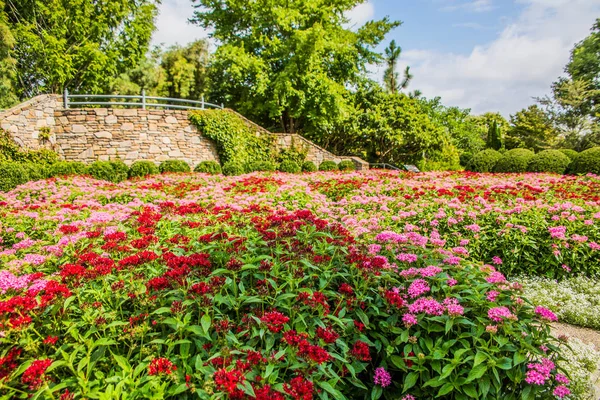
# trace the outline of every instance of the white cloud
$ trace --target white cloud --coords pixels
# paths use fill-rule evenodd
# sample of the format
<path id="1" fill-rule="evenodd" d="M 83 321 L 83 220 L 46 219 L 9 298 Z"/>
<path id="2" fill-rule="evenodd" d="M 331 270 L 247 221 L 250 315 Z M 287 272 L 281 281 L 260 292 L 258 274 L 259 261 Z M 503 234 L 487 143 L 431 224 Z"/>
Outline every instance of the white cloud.
<path id="1" fill-rule="evenodd" d="M 152 41 L 153 45 L 165 44 L 167 46 L 178 44 L 184 45 L 198 39 L 207 38 L 208 34 L 204 29 L 197 25 L 192 25 L 187 20 L 193 16 L 193 8 L 190 0 L 163 0 L 159 10 L 159 14 L 156 23 L 157 28 L 153 36 Z"/>
<path id="2" fill-rule="evenodd" d="M 453 3 L 445 6 L 440 9 L 442 11 L 455 11 L 460 10 L 478 13 L 492 11 L 495 7 L 493 4 L 493 0 L 473 0 L 468 2 L 460 3 Z"/>
<path id="3" fill-rule="evenodd" d="M 349 26 L 359 27 L 365 23 L 373 18 L 375 13 L 375 8 L 371 1 L 367 1 L 358 5 L 352 10 L 346 13 L 345 15 L 350 21 Z"/>
<path id="4" fill-rule="evenodd" d="M 548 94 L 551 83 L 561 75 L 570 55 L 570 51 L 574 44 L 586 36 L 600 10 L 600 3 L 596 0 L 516 0 L 525 6 L 518 18 L 504 28 L 495 40 L 482 46 L 475 46 L 468 55 L 418 50 L 404 51 L 401 62 L 411 66 L 414 77 L 409 90 L 420 89 L 427 96 L 441 96 L 444 103 L 472 109 L 477 113 L 489 111 L 499 111 L 507 116 L 533 103 L 533 98 Z"/>

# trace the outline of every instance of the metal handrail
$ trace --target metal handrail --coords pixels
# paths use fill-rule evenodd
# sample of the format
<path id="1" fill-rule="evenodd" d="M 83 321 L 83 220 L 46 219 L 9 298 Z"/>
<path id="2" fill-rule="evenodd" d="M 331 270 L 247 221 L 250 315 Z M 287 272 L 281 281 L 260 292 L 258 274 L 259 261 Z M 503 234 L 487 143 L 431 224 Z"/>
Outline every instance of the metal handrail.
<path id="1" fill-rule="evenodd" d="M 131 106 L 140 107 L 145 110 L 148 107 L 165 108 L 169 109 L 200 110 L 207 108 L 211 108 L 224 109 L 223 104 L 219 105 L 211 103 L 205 101 L 203 95 L 200 101 L 196 100 L 169 98 L 150 96 L 146 96 L 144 89 L 141 95 L 108 95 L 86 94 L 70 94 L 66 88 L 63 97 L 64 108 L 67 109 L 71 106 L 96 105 L 115 106 Z M 69 101 L 72 99 L 121 99 L 141 100 L 141 102 L 109 101 Z M 193 104 L 189 106 L 183 105 L 171 104 L 168 102 L 175 102 Z M 167 103 L 152 102 L 147 100 L 162 101 Z"/>
<path id="2" fill-rule="evenodd" d="M 369 166 L 383 166 L 384 169 L 390 169 L 398 171 L 402 171 L 404 170 L 391 164 L 385 163 L 370 163 Z"/>

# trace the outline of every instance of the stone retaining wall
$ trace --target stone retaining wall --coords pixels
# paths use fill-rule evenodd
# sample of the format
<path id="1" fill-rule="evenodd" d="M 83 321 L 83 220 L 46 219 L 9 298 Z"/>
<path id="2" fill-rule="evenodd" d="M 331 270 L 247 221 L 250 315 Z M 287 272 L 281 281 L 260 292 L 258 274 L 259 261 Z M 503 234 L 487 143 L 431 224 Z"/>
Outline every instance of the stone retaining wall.
<path id="1" fill-rule="evenodd" d="M 167 159 L 178 159 L 186 161 L 193 167 L 201 161 L 219 161 L 215 144 L 199 132 L 196 127 L 190 124 L 187 111 L 169 110 L 118 109 L 110 108 L 64 109 L 60 95 L 41 95 L 10 109 L 0 113 L 0 127 L 8 132 L 21 147 L 29 149 L 51 148 L 61 155 L 65 160 L 89 163 L 98 160 L 120 159 L 129 165 L 136 160 L 149 160 L 158 163 Z M 359 170 L 368 168 L 368 164 L 355 157 L 338 157 L 296 134 L 274 134 L 244 118 L 248 124 L 252 124 L 261 134 L 276 135 L 275 145 L 280 149 L 295 146 L 307 150 L 307 160 L 318 164 L 327 160 L 338 162 L 345 159 L 351 159 Z M 51 135 L 49 141 L 39 137 L 41 127 L 49 127 Z"/>

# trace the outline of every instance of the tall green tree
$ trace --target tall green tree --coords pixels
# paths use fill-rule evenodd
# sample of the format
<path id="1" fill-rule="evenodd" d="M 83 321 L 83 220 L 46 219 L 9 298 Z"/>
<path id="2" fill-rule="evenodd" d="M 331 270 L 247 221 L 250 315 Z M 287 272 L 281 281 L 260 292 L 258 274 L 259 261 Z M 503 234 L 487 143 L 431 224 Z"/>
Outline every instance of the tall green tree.
<path id="1" fill-rule="evenodd" d="M 7 0 L 4 9 L 9 27 L 16 41 L 10 55 L 16 60 L 15 88 L 20 100 L 42 93 L 58 93 L 66 87 L 75 92 L 97 93 L 109 89 L 111 81 L 121 74 L 137 67 L 147 51 L 153 30 L 159 0 Z"/>
<path id="2" fill-rule="evenodd" d="M 502 140 L 502 135 L 500 127 L 496 121 L 492 121 L 491 125 L 489 127 L 486 145 L 489 149 L 499 150 L 503 147 Z"/>
<path id="3" fill-rule="evenodd" d="M 549 115 L 537 105 L 532 105 L 527 108 L 520 111 L 510 117 L 511 126 L 506 135 L 505 141 L 507 149 L 518 148 L 526 148 L 531 149 L 537 152 L 549 148 L 555 144 L 558 136 L 558 132 L 553 123 Z"/>
<path id="4" fill-rule="evenodd" d="M 4 11 L 5 4 L 3 0 L 0 0 L 0 108 L 6 108 L 17 102 L 17 97 L 14 88 L 15 68 L 15 61 L 12 57 L 11 52 L 15 43 L 15 39 L 8 24 L 8 19 L 7 15 Z"/>
<path id="5" fill-rule="evenodd" d="M 207 70 L 209 58 L 208 40 L 197 40 L 184 47 L 175 45 L 162 54 L 160 66 L 165 75 L 163 81 L 157 90 L 162 94 L 170 97 L 192 99 L 200 99 L 207 89 Z"/>
<path id="6" fill-rule="evenodd" d="M 387 91 L 393 94 L 407 88 L 413 76 L 410 72 L 410 68 L 408 65 L 404 72 L 404 77 L 401 81 L 397 69 L 397 64 L 402 52 L 401 47 L 397 46 L 395 40 L 392 40 L 389 45 L 385 50 L 385 57 L 386 69 L 384 73 L 384 86 Z"/>
<path id="7" fill-rule="evenodd" d="M 212 83 L 211 98 L 233 107 L 250 118 L 268 127 L 286 132 L 324 132 L 334 123 L 344 118 L 351 109 L 348 97 L 348 88 L 356 84 L 366 69 L 367 64 L 380 62 L 382 56 L 373 50 L 391 29 L 400 24 L 387 18 L 369 22 L 355 30 L 347 27 L 345 13 L 365 0 L 299 0 L 283 2 L 279 0 L 192 0 L 196 6 L 193 22 L 209 30 L 219 44 L 211 63 L 210 78 Z"/>

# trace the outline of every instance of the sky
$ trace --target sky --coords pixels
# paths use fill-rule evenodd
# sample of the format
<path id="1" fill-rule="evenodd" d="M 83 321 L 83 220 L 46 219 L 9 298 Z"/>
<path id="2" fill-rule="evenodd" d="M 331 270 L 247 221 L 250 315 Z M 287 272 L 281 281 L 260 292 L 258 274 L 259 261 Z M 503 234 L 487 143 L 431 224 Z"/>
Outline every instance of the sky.
<path id="1" fill-rule="evenodd" d="M 409 65 L 414 76 L 408 90 L 421 90 L 426 97 L 441 97 L 443 104 L 471 109 L 473 113 L 500 112 L 506 117 L 536 102 L 534 98 L 550 94 L 550 85 L 562 74 L 574 45 L 587 36 L 596 18 L 600 18 L 600 0 L 368 0 L 348 13 L 352 26 L 357 27 L 369 20 L 388 16 L 393 20 L 402 21 L 402 25 L 390 33 L 378 49 L 381 53 L 393 38 L 403 49 L 399 68 Z M 208 35 L 202 28 L 186 23 L 193 13 L 191 0 L 163 0 L 157 22 L 157 31 L 152 39 L 154 44 L 184 44 Z M 372 79 L 381 80 L 384 67 L 372 65 L 369 69 Z"/>

